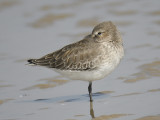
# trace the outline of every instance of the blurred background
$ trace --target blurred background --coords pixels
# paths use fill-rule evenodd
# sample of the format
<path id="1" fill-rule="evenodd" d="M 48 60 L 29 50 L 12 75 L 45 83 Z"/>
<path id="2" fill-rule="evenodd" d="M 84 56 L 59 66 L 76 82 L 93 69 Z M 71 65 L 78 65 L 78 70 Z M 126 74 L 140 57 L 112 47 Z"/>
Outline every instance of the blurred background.
<path id="1" fill-rule="evenodd" d="M 4 0 L 0 0 L 0 120 L 70 120 L 140 120 L 160 120 L 160 79 L 160 9 L 160 0 L 74 0 Z M 58 74 L 52 70 L 42 67 L 37 67 L 28 66 L 26 60 L 32 58 L 37 58 L 61 48 L 65 45 L 71 43 L 81 40 L 83 37 L 91 32 L 94 26 L 101 22 L 110 20 L 114 22 L 121 33 L 123 38 L 125 51 L 125 56 L 116 70 L 107 77 L 102 80 L 93 82 L 93 103 L 89 103 L 88 90 L 87 92 L 88 83 L 81 81 L 71 81 Z"/>

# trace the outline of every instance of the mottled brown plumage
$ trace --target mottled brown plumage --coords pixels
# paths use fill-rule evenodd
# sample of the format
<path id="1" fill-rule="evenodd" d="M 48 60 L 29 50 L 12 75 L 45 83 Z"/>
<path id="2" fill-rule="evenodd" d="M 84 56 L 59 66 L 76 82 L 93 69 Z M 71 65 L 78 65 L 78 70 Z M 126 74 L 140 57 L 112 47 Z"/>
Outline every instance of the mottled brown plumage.
<path id="1" fill-rule="evenodd" d="M 59 69 L 64 70 L 86 70 L 93 69 L 97 67 L 94 63 L 98 60 L 100 59 L 100 57 L 99 55 L 101 51 L 97 51 L 96 48 L 93 52 L 92 47 L 98 48 L 99 47 L 98 44 L 93 44 L 91 45 L 91 41 L 84 39 L 83 40 L 76 43 L 75 43 L 68 45 L 61 49 L 47 55 L 39 59 L 31 59 L 31 63 L 38 65 L 47 66 L 47 67 Z M 90 44 L 91 46 L 88 46 L 87 48 L 87 44 Z"/>
<path id="2" fill-rule="evenodd" d="M 90 100 L 92 100 L 91 92 L 92 88 L 92 81 L 101 79 L 108 75 L 111 71 L 112 72 L 119 63 L 124 54 L 123 48 L 123 44 L 120 33 L 119 32 L 116 28 L 116 27 L 113 23 L 109 21 L 110 22 L 105 22 L 101 23 L 94 28 L 91 34 L 88 35 L 81 40 L 75 43 L 66 46 L 61 49 L 54 52 L 46 55 L 38 59 L 31 59 L 27 61 L 31 64 L 49 67 L 54 69 L 61 74 L 73 80 L 83 80 L 88 81 L 90 82 L 89 87 L 88 86 L 90 96 Z"/>
<path id="3" fill-rule="evenodd" d="M 116 29 L 115 24 L 114 26 L 112 22 L 103 22 L 95 27 L 90 35 L 87 36 L 82 40 L 76 43 L 71 44 L 66 46 L 61 49 L 54 52 L 46 55 L 39 59 L 32 59 L 28 60 L 29 63 L 37 65 L 46 66 L 52 68 L 54 68 L 64 70 L 89 70 L 94 69 L 99 66 L 98 65 L 99 61 L 103 60 L 103 56 L 106 56 L 107 48 L 104 54 L 103 46 L 100 44 L 103 42 L 117 42 L 118 33 L 114 32 Z M 113 38 L 106 41 L 105 37 L 110 37 L 111 35 Z M 120 43 L 120 45 L 122 41 L 118 39 Z M 115 34 L 113 36 L 110 34 Z M 102 38 L 101 35 L 101 34 L 103 34 Z"/>

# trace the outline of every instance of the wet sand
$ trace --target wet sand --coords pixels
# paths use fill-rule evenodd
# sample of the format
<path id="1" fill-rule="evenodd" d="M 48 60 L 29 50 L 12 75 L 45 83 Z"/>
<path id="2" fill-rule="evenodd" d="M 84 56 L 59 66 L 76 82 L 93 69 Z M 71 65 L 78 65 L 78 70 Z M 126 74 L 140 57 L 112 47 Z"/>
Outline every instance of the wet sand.
<path id="1" fill-rule="evenodd" d="M 70 0 L 66 1 L 62 0 L 58 1 L 53 1 L 47 0 L 43 1 L 29 0 L 1 0 L 0 3 L 0 120 L 57 120 L 141 120 L 160 120 L 160 107 L 159 103 L 160 99 L 160 55 L 160 11 L 159 7 L 160 1 L 156 0 L 152 1 L 140 0 L 142 1 L 110 0 L 106 1 L 86 0 L 80 0 L 74 1 Z M 115 71 L 107 77 L 102 80 L 93 82 L 93 103 L 89 103 L 88 90 L 87 92 L 88 83 L 83 81 L 72 81 L 61 76 L 52 70 L 42 67 L 38 67 L 28 66 L 26 60 L 35 57 L 39 57 L 56 50 L 67 44 L 78 41 L 91 31 L 96 24 L 108 20 L 113 21 L 121 31 L 124 42 L 125 56 L 121 63 Z"/>

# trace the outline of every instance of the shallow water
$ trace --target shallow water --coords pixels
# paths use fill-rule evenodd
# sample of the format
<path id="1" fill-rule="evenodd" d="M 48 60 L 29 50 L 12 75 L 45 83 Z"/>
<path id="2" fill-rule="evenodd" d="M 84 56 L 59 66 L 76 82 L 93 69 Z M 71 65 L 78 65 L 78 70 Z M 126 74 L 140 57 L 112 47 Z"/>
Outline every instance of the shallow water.
<path id="1" fill-rule="evenodd" d="M 158 0 L 151 1 L 143 0 L 139 1 L 115 0 L 100 1 L 92 0 L 70 0 L 66 1 L 62 0 L 54 1 L 47 0 L 43 1 L 29 0 L 1 0 L 0 3 L 0 120 L 51 120 L 49 119 L 58 120 L 115 120 L 160 120 L 160 80 L 159 82 L 160 74 L 160 8 L 159 10 L 160 1 Z M 34 67 L 26 65 L 26 60 L 30 58 L 37 58 L 60 48 L 67 44 L 78 41 L 91 31 L 97 23 L 109 20 L 113 21 L 117 26 L 121 32 L 123 37 L 125 50 L 125 56 L 118 68 L 110 75 L 102 80 L 93 82 L 93 103 L 89 103 L 88 90 L 87 92 L 88 83 L 81 81 L 71 81 L 59 75 L 52 70 L 42 67 Z"/>

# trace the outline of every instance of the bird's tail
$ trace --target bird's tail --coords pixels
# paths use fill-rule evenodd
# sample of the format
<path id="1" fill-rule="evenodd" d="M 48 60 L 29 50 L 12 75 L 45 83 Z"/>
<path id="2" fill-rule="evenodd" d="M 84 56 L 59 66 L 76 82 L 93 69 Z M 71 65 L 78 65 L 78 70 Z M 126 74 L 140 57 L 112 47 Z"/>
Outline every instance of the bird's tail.
<path id="1" fill-rule="evenodd" d="M 27 60 L 30 66 L 31 65 L 37 65 L 36 59 L 31 59 Z"/>
<path id="2" fill-rule="evenodd" d="M 35 65 L 46 66 L 50 67 L 50 61 L 49 63 L 50 59 L 46 59 L 43 57 L 39 59 L 29 59 L 28 61 L 29 65 Z"/>

